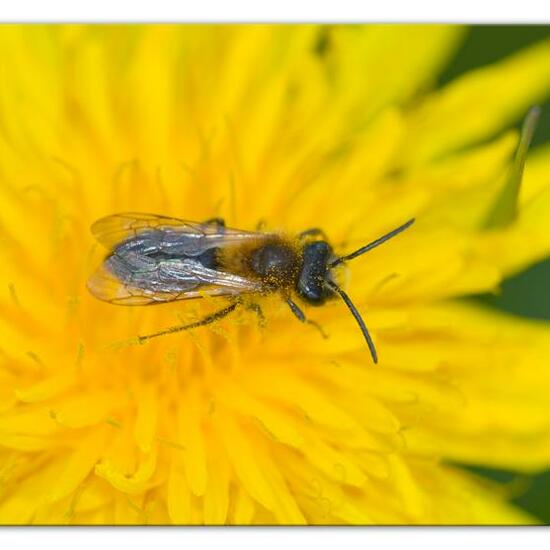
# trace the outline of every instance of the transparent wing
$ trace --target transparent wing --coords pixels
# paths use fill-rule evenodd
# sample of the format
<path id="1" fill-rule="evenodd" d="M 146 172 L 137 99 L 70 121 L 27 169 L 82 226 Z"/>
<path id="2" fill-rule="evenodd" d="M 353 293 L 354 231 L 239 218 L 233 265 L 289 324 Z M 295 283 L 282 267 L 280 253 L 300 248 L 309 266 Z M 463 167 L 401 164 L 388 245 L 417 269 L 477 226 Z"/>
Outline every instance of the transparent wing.
<path id="1" fill-rule="evenodd" d="M 236 244 L 244 240 L 259 239 L 265 238 L 266 233 L 243 231 L 219 226 L 215 224 L 193 222 L 159 215 L 143 213 L 119 213 L 99 219 L 91 227 L 92 235 L 109 250 L 126 241 L 143 237 L 160 252 L 167 252 L 173 254 L 175 249 L 180 254 L 194 255 L 199 254 L 210 248 L 225 246 L 229 244 Z"/>
<path id="2" fill-rule="evenodd" d="M 123 305 L 145 305 L 211 296 L 232 296 L 261 290 L 261 284 L 239 276 L 207 268 L 192 259 L 155 261 L 136 254 L 119 255 L 113 254 L 107 258 L 97 271 L 89 278 L 87 285 L 89 290 L 96 297 L 109 303 Z"/>

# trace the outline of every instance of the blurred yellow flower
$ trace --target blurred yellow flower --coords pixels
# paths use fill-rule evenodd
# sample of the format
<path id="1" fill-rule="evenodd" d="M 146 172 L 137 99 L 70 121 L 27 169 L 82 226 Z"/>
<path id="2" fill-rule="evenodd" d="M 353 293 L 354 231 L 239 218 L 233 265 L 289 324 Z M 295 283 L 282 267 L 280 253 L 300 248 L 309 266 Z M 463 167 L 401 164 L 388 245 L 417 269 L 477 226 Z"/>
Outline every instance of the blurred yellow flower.
<path id="1" fill-rule="evenodd" d="M 508 178 L 519 133 L 503 130 L 550 92 L 550 43 L 543 42 L 431 92 L 438 73 L 458 44 L 464 29 L 454 26 L 271 26 L 12 26 L 0 27 L 0 523 L 152 524 L 177 523 L 521 523 L 533 520 L 507 503 L 507 492 L 467 474 L 457 463 L 495 466 L 528 472 L 550 466 L 549 326 L 490 311 L 457 297 L 496 290 L 501 279 L 550 254 L 550 149 L 535 151 L 530 158 L 518 202 L 506 223 L 490 224 L 490 216 Z M 254 314 L 246 311 L 206 328 L 129 346 L 128 340 L 219 308 L 219 302 L 181 302 L 153 308 L 120 308 L 98 301 L 86 291 L 85 282 L 104 254 L 94 243 L 88 228 L 95 219 L 118 211 L 146 211 L 194 220 L 223 216 L 231 226 L 252 230 L 261 219 L 271 228 L 294 232 L 321 225 L 339 252 L 347 252 L 416 216 L 416 226 L 348 266 L 346 287 L 365 316 L 381 357 L 376 367 L 349 312 L 339 301 L 308 312 L 330 336 L 324 341 L 313 327 L 299 325 L 280 301 L 266 299 L 267 329 L 259 330 Z"/>

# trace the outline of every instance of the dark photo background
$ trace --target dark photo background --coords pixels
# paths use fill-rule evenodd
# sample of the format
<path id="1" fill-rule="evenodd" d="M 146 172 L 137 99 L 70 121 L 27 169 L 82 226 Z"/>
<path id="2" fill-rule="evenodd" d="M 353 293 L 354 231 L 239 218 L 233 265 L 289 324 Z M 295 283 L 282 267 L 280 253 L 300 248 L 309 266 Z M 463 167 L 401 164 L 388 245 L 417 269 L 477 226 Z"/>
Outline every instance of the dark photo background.
<path id="1" fill-rule="evenodd" d="M 489 26 L 482 25 L 470 27 L 465 40 L 440 78 L 440 84 L 444 84 L 465 72 L 497 61 L 528 45 L 546 38 L 550 38 L 550 26 Z M 498 295 L 482 296 L 478 298 L 489 307 L 499 308 L 510 313 L 530 318 L 550 320 L 550 258 L 533 266 L 526 271 L 504 282 Z M 514 502 L 544 523 L 550 524 L 550 470 L 536 475 L 521 475 L 513 472 L 478 468 L 469 468 L 476 473 L 509 485 Z M 550 142 L 550 99 L 542 106 L 542 112 L 531 147 Z M 522 118 L 516 121 L 517 128 L 521 126 Z M 550 357 L 547 365 L 550 370 Z M 548 413 L 550 415 L 550 397 Z"/>

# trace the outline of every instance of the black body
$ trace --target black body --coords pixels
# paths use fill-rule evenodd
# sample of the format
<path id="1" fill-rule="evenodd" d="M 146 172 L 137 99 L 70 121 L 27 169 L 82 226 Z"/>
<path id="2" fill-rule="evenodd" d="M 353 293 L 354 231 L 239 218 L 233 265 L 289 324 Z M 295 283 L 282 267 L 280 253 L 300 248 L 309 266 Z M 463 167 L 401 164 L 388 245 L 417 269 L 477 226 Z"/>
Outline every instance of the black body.
<path id="1" fill-rule="evenodd" d="M 326 336 L 318 324 L 308 319 L 291 297 L 293 292 L 308 304 L 318 306 L 324 304 L 328 298 L 339 296 L 353 315 L 368 345 L 373 361 L 377 363 L 377 352 L 364 320 L 345 291 L 338 286 L 332 276 L 332 270 L 343 263 L 362 255 L 399 234 L 414 223 L 414 218 L 377 239 L 346 255 L 335 257 L 323 231 L 317 227 L 300 232 L 294 240 L 277 235 L 226 228 L 223 219 L 216 218 L 199 223 L 145 213 L 121 213 L 102 218 L 93 224 L 92 232 L 100 242 L 111 249 L 103 264 L 88 280 L 88 289 L 97 297 L 112 304 L 129 305 L 148 305 L 207 296 L 224 296 L 231 300 L 231 304 L 191 324 L 174 326 L 159 332 L 139 337 L 139 343 L 166 334 L 182 331 L 213 323 L 231 313 L 240 305 L 256 312 L 262 324 L 264 317 L 259 304 L 242 302 L 240 294 L 263 294 L 279 292 L 297 318 L 318 328 L 322 335 Z"/>

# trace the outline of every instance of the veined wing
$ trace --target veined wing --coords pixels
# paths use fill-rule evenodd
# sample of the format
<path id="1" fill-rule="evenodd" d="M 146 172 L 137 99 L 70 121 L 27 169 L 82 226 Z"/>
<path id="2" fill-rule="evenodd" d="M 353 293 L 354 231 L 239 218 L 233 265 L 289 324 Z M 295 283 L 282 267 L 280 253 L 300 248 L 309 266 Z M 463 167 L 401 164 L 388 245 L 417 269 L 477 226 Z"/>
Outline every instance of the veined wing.
<path id="1" fill-rule="evenodd" d="M 233 296 L 245 293 L 261 291 L 261 284 L 237 275 L 207 268 L 195 260 L 188 258 L 181 260 L 155 260 L 131 253 L 123 255 L 111 254 L 87 282 L 88 288 L 95 297 L 113 304 L 126 305 L 145 305 L 212 296 Z"/>
<path id="2" fill-rule="evenodd" d="M 212 248 L 236 244 L 244 240 L 265 239 L 266 233 L 245 231 L 217 226 L 216 224 L 201 223 L 147 213 L 118 213 L 99 219 L 91 227 L 92 233 L 98 241 L 110 250 L 124 243 L 135 241 L 136 246 L 140 246 L 140 239 L 144 240 L 142 251 L 194 256 Z"/>

